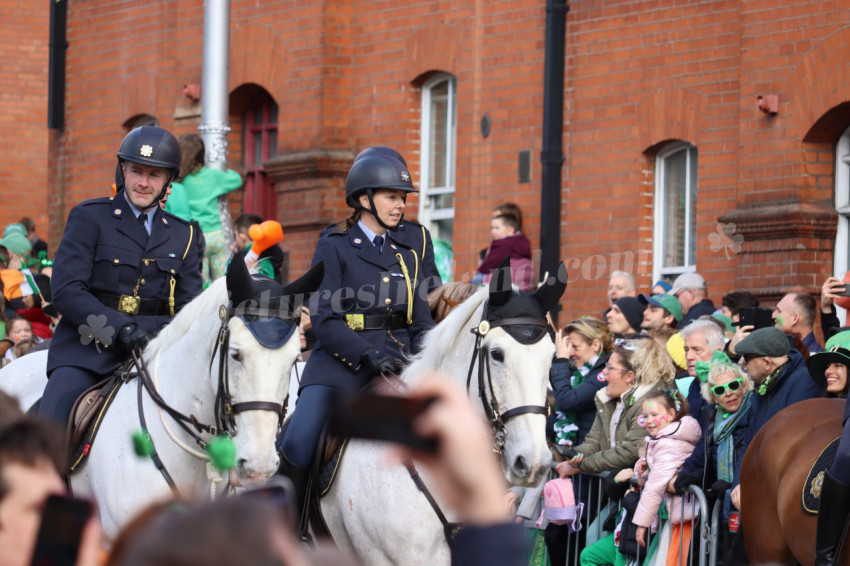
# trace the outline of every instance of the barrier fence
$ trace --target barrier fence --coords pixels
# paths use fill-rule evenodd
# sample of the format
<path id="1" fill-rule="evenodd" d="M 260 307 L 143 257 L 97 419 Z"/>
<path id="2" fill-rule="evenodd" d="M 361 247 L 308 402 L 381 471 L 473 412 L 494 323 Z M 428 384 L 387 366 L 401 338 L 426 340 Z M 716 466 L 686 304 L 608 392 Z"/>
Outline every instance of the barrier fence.
<path id="1" fill-rule="evenodd" d="M 680 498 L 681 506 L 678 515 L 675 509 L 670 512 L 675 516 L 685 518 L 684 523 L 690 524 L 690 541 L 685 543 L 685 528 L 676 528 L 679 552 L 675 564 L 679 566 L 716 566 L 719 548 L 718 544 L 721 524 L 722 501 L 717 501 L 710 512 L 704 492 L 697 486 L 690 486 L 687 491 L 692 496 Z M 617 513 L 618 505 L 610 500 L 604 490 L 604 475 L 582 473 L 572 477 L 576 503 L 583 502 L 585 506 L 581 519 L 581 527 L 578 531 L 566 534 L 566 561 L 563 565 L 552 560 L 552 566 L 579 566 L 581 552 L 588 546 L 611 533 L 602 528 L 608 513 Z M 648 528 L 645 548 L 638 546 L 638 555 L 626 560 L 626 565 L 662 566 L 666 565 L 666 554 L 662 556 L 657 555 L 648 562 L 646 551 L 652 549 L 652 540 L 662 533 L 661 528 L 651 535 Z M 671 536 L 670 547 L 676 541 Z"/>

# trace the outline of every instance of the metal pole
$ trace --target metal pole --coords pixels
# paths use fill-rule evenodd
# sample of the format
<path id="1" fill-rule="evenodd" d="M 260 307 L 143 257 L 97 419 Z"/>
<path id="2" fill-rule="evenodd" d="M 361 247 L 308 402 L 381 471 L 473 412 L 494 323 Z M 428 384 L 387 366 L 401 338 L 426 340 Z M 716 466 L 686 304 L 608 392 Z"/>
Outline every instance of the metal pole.
<path id="1" fill-rule="evenodd" d="M 565 19 L 569 8 L 565 0 L 547 0 L 546 9 L 546 30 L 545 35 L 543 141 L 541 156 L 541 252 L 540 277 L 547 273 L 551 276 L 557 276 L 560 252 L 561 192 L 561 172 L 564 159 L 562 142 L 563 128 L 564 71 L 565 57 Z M 559 307 L 555 307 L 551 314 L 556 324 Z"/>
<path id="2" fill-rule="evenodd" d="M 198 129 L 206 147 L 205 166 L 223 171 L 227 169 L 227 136 L 230 131 L 229 120 L 229 97 L 228 88 L 229 66 L 230 10 L 230 0 L 205 0 L 204 8 L 202 95 L 201 123 Z M 222 195 L 218 200 L 219 214 L 226 243 L 229 248 L 235 241 L 230 213 L 227 204 L 227 195 Z"/>

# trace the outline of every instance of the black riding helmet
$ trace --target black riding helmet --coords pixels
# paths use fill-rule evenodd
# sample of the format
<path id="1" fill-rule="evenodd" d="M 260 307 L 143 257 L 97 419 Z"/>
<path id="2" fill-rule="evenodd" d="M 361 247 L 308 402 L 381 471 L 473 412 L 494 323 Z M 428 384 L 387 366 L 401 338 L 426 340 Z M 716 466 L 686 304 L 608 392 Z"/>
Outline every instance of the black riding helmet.
<path id="1" fill-rule="evenodd" d="M 177 139 L 169 132 L 161 128 L 152 126 L 143 126 L 134 129 L 125 136 L 117 153 L 119 165 L 116 175 L 116 188 L 125 186 L 123 171 L 120 165 L 127 161 L 155 167 L 160 167 L 169 170 L 170 175 L 159 196 L 154 200 L 154 204 L 158 203 L 164 196 L 170 183 L 179 175 L 182 155 Z"/>
<path id="2" fill-rule="evenodd" d="M 379 189 L 400 190 L 406 192 L 416 192 L 410 175 L 404 162 L 391 156 L 385 152 L 374 152 L 370 155 L 360 155 L 355 160 L 349 172 L 346 183 L 346 203 L 355 210 L 364 210 L 372 214 L 380 225 L 389 230 L 396 230 L 399 228 L 386 226 L 378 215 L 373 200 L 373 191 Z M 369 209 L 364 208 L 359 201 L 360 195 L 365 193 L 368 197 Z M 388 148 L 369 148 L 373 150 L 379 149 L 393 151 Z"/>
<path id="3" fill-rule="evenodd" d="M 374 147 L 369 147 L 363 150 L 355 157 L 354 162 L 356 162 L 365 157 L 377 155 L 391 157 L 401 162 L 406 168 L 407 164 L 403 157 L 399 152 L 392 148 L 380 146 L 372 146 Z"/>

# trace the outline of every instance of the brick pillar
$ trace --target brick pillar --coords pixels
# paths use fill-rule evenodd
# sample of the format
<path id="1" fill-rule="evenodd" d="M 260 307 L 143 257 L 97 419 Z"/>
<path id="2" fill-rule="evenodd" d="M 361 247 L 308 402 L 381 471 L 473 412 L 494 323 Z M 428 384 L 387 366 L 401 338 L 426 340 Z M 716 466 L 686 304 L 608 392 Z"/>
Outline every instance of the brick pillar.
<path id="1" fill-rule="evenodd" d="M 284 230 L 285 240 L 280 246 L 290 253 L 290 277 L 294 279 L 308 269 L 312 258 L 319 232 L 328 225 L 346 217 L 350 211 L 344 200 L 345 180 L 355 156 L 352 151 L 319 149 L 315 150 L 281 153 L 263 164 L 266 173 L 275 181 L 278 198 L 278 217 Z"/>
<path id="2" fill-rule="evenodd" d="M 736 288 L 749 291 L 757 295 L 763 303 L 776 303 L 790 289 L 805 291 L 819 297 L 822 283 L 831 273 L 837 225 L 837 213 L 834 209 L 808 203 L 778 203 L 761 205 L 757 208 L 739 208 L 719 218 L 719 222 L 734 224 L 735 232 L 743 236 L 736 272 Z"/>

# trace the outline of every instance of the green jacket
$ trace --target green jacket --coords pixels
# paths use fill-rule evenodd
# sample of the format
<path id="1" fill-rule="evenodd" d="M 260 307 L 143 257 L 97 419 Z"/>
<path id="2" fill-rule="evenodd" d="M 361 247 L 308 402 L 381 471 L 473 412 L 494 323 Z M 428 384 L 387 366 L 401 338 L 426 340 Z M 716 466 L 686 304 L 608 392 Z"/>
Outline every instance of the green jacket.
<path id="1" fill-rule="evenodd" d="M 179 183 L 173 183 L 172 192 L 180 190 L 179 184 L 185 189 L 191 211 L 192 219 L 198 221 L 202 230 L 205 234 L 221 230 L 222 226 L 219 215 L 218 197 L 239 189 L 242 185 L 242 179 L 238 172 L 231 170 L 223 171 L 202 167 L 197 173 L 188 175 Z"/>
<path id="2" fill-rule="evenodd" d="M 608 396 L 604 388 L 599 390 L 594 398 L 597 409 L 597 416 L 583 443 L 575 449 L 585 455 L 579 467 L 582 472 L 597 473 L 633 467 L 639 458 L 638 451 L 647 434 L 645 428 L 637 423 L 641 412 L 642 404 L 641 399 L 651 391 L 660 387 L 656 384 L 651 386 L 638 386 L 629 390 L 621 397 L 626 405 L 615 432 L 615 446 L 611 449 L 610 428 L 611 419 L 618 400 Z"/>

